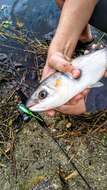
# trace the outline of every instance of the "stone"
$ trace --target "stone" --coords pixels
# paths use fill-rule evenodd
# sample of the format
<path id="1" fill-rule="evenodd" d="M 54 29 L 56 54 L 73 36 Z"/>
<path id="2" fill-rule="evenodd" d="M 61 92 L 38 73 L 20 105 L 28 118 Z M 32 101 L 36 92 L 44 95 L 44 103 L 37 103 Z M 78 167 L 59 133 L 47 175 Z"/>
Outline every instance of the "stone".
<path id="1" fill-rule="evenodd" d="M 34 0 L 18 0 L 14 1 L 8 0 L 1 0 L 0 5 L 1 10 L 0 12 L 2 12 L 2 18 L 4 14 L 4 17 L 11 17 L 11 20 L 12 18 L 14 24 L 18 21 L 20 21 L 24 23 L 25 28 L 27 28 L 31 33 L 31 31 L 36 32 L 37 35 L 38 33 L 38 36 L 42 36 L 49 33 L 55 29 L 57 24 L 59 15 L 59 11 L 57 7 L 56 8 L 55 0 L 38 0 L 40 1 Z"/>

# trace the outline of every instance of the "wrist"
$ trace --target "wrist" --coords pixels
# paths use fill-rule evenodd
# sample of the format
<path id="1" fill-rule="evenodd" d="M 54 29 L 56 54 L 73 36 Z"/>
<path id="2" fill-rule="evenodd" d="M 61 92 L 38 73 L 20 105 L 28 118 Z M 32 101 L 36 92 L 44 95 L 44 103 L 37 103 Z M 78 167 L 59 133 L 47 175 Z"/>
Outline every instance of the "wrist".
<path id="1" fill-rule="evenodd" d="M 74 51 L 76 45 L 76 41 L 75 41 L 71 39 L 64 41 L 64 37 L 62 40 L 56 37 L 54 37 L 50 45 L 48 52 L 48 57 L 49 57 L 56 53 L 59 53 L 65 56 L 66 57 L 67 57 L 71 58 Z"/>

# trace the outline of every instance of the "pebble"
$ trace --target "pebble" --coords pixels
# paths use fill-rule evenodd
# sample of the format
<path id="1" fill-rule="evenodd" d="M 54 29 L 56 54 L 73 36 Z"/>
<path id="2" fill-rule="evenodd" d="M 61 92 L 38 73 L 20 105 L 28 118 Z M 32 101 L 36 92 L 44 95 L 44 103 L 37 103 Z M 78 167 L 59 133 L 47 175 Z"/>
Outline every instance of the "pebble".
<path id="1" fill-rule="evenodd" d="M 69 151 L 71 147 L 69 144 L 66 148 L 67 151 Z"/>
<path id="2" fill-rule="evenodd" d="M 69 123 L 71 122 L 67 123 L 66 127 L 67 129 L 71 128 L 71 123 Z"/>
<path id="3" fill-rule="evenodd" d="M 58 185 L 54 183 L 53 185 L 52 183 L 52 187 L 56 190 L 60 189 L 59 188 L 59 185 Z"/>
<path id="4" fill-rule="evenodd" d="M 51 130 L 53 133 L 57 131 L 55 130 L 57 129 L 53 128 Z"/>

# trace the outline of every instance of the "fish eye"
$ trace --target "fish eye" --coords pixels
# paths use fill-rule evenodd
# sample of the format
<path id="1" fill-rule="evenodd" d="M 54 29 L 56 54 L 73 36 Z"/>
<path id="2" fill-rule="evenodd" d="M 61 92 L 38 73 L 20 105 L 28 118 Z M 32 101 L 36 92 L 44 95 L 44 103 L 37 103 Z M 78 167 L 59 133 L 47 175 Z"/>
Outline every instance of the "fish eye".
<path id="1" fill-rule="evenodd" d="M 43 91 L 40 91 L 38 95 L 39 99 L 41 99 L 41 100 L 46 98 L 48 94 L 49 93 L 45 90 L 41 90 Z"/>

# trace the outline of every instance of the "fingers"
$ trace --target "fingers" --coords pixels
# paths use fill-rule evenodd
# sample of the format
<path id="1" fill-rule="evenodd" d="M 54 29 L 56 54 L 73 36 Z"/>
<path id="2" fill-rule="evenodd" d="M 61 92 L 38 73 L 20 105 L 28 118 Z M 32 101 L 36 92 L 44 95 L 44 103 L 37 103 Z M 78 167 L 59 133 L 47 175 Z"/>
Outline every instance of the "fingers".
<path id="1" fill-rule="evenodd" d="M 46 112 L 48 116 L 52 116 L 51 117 L 55 116 L 55 110 L 50 110 Z"/>
<path id="2" fill-rule="evenodd" d="M 83 99 L 86 95 L 87 97 L 88 92 L 89 94 L 90 89 L 85 89 L 83 92 L 77 95 L 68 102 L 68 104 L 71 103 L 73 105 L 77 104 L 77 102 L 81 99 Z"/>
<path id="3" fill-rule="evenodd" d="M 49 66 L 61 72 L 63 71 L 64 72 L 69 72 L 70 70 L 70 73 L 73 69 L 72 65 L 70 65 L 70 62 L 68 65 L 68 61 L 64 60 L 64 59 L 61 55 L 57 53 L 57 55 L 56 53 L 53 57 L 52 55 L 51 57 L 48 64 L 49 64 Z"/>
<path id="4" fill-rule="evenodd" d="M 88 88 L 86 89 L 85 89 L 82 93 L 83 96 L 87 96 L 88 92 L 89 94 L 90 89 Z"/>
<path id="5" fill-rule="evenodd" d="M 85 96 L 89 93 L 89 89 L 85 89 L 81 94 L 79 94 L 73 98 L 68 102 L 66 104 L 59 107 L 54 110 L 50 110 L 45 113 L 49 114 L 47 115 L 52 117 L 55 116 L 56 111 L 61 112 L 65 114 L 72 114 L 77 115 L 85 112 L 86 110 L 84 100 L 84 96 Z"/>
<path id="6" fill-rule="evenodd" d="M 41 77 L 42 80 L 46 78 L 51 75 L 51 74 L 55 72 L 55 70 L 50 67 L 46 64 L 43 70 L 42 75 L 42 79 Z"/>
<path id="7" fill-rule="evenodd" d="M 82 99 L 75 105 L 64 105 L 56 109 L 56 110 L 65 114 L 67 114 L 78 115 L 86 112 L 86 108 L 85 104 L 84 99 Z"/>
<path id="8" fill-rule="evenodd" d="M 61 9 L 63 5 L 64 1 L 65 0 L 56 0 L 56 2 L 59 8 Z"/>
<path id="9" fill-rule="evenodd" d="M 107 70 L 104 74 L 104 77 L 107 77 Z"/>
<path id="10" fill-rule="evenodd" d="M 74 98 L 76 102 L 85 97 L 83 95 L 82 93 L 76 96 L 74 97 L 76 98 Z"/>
<path id="11" fill-rule="evenodd" d="M 73 69 L 72 72 L 73 77 L 78 79 L 80 77 L 81 73 L 81 71 L 76 69 Z"/>
<path id="12" fill-rule="evenodd" d="M 80 94 L 76 96 L 66 103 L 65 105 L 76 105 L 80 99 L 84 98 L 85 97 L 81 94 Z"/>
<path id="13" fill-rule="evenodd" d="M 63 114 L 67 114 L 78 115 L 86 112 L 86 108 L 84 99 L 82 95 L 78 95 L 78 97 L 81 96 L 81 100 L 80 98 L 78 101 L 77 100 L 73 106 L 73 103 L 69 101 L 68 103 L 59 107 L 54 110 L 50 110 L 45 113 L 49 114 L 47 115 L 52 117 L 55 116 L 55 112 L 57 111 L 63 113 Z"/>
<path id="14" fill-rule="evenodd" d="M 74 67 L 69 63 L 71 62 L 67 61 L 63 55 L 59 53 L 54 54 L 56 55 L 51 56 L 49 60 L 48 65 L 58 71 L 63 72 L 68 72 L 72 73 L 72 74 L 74 78 L 78 78 L 80 75 L 80 71 L 76 69 L 74 69 Z"/>

